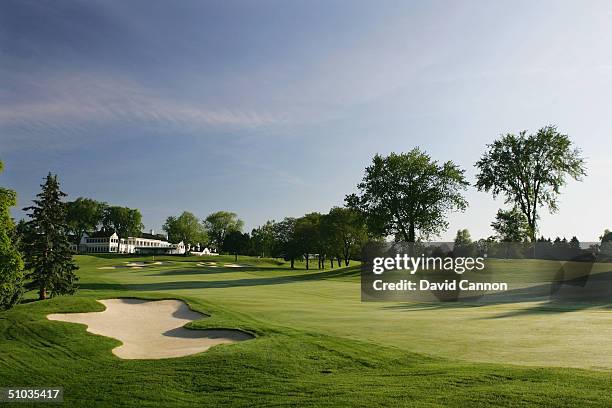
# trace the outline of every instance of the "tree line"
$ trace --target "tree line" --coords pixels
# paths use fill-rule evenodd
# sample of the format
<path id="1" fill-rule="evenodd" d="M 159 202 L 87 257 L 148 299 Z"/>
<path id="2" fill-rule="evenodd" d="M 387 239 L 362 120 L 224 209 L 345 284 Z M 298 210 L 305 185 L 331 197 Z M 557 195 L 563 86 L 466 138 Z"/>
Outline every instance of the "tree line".
<path id="1" fill-rule="evenodd" d="M 478 190 L 503 198 L 507 207 L 499 210 L 491 224 L 496 235 L 476 242 L 517 242 L 536 243 L 541 209 L 548 209 L 552 214 L 558 210 L 558 198 L 568 179 L 581 180 L 586 174 L 585 160 L 568 135 L 559 132 L 555 126 L 545 126 L 534 133 L 504 134 L 486 146 L 481 158 L 474 165 L 477 172 L 474 185 L 468 181 L 462 168 L 450 160 L 439 162 L 419 148 L 403 153 L 392 153 L 386 156 L 376 154 L 357 187 L 357 192 L 346 196 L 344 207 L 335 207 L 325 214 L 313 212 L 297 218 L 288 217 L 278 221 L 271 220 L 247 233 L 243 232 L 244 224 L 234 212 L 218 211 L 201 220 L 188 211 L 168 218 L 163 227 L 172 242 L 208 244 L 222 252 L 286 258 L 293 265 L 296 259 L 305 259 L 308 268 L 313 259 L 319 268 L 340 263 L 348 264 L 359 252 L 361 244 L 369 239 L 391 239 L 413 242 L 430 239 L 448 228 L 447 216 L 451 212 L 464 211 L 469 205 L 463 193 L 472 185 Z M 56 176 L 49 174 L 33 206 L 27 208 L 29 221 L 21 221 L 16 229 L 8 209 L 15 204 L 15 193 L 7 189 L 0 189 L 0 286 L 0 308 L 13 304 L 20 298 L 20 281 L 27 280 L 30 285 L 38 286 L 41 298 L 72 292 L 75 286 L 74 264 L 67 247 L 69 233 L 78 239 L 88 231 L 97 230 L 116 232 L 120 236 L 135 236 L 142 230 L 142 216 L 138 210 L 110 205 L 85 198 L 65 203 Z M 610 245 L 612 234 L 608 230 L 602 237 L 602 248 Z M 552 247 L 566 245 L 562 239 L 551 243 Z M 576 245 L 571 239 L 567 245 Z"/>
<path id="2" fill-rule="evenodd" d="M 185 212 L 178 216 L 168 217 L 163 227 L 172 243 L 180 241 L 193 244 L 197 243 L 209 245 L 219 251 L 237 255 L 247 255 L 263 257 L 283 258 L 290 262 L 293 269 L 296 259 L 304 259 L 308 268 L 310 268 L 310 259 L 316 259 L 319 268 L 324 268 L 326 259 L 333 268 L 334 263 L 348 265 L 351 258 L 355 256 L 361 245 L 368 237 L 365 221 L 358 210 L 341 207 L 334 207 L 326 214 L 314 212 L 298 218 L 287 217 L 280 221 L 271 220 L 256 228 L 252 229 L 251 233 L 243 232 L 244 223 L 234 212 L 220 211 L 211 214 L 201 221 L 193 213 Z"/>
<path id="3" fill-rule="evenodd" d="M 272 220 L 252 230 L 250 236 L 244 233 L 240 246 L 235 246 L 235 241 L 230 239 L 228 250 L 238 253 L 240 249 L 247 254 L 264 257 L 282 258 L 289 261 L 293 270 L 296 259 L 304 260 L 306 264 L 306 270 L 310 268 L 311 260 L 316 260 L 318 269 L 325 269 L 327 261 L 331 268 L 349 265 L 351 259 L 358 258 L 361 247 L 371 236 L 368 232 L 365 221 L 360 212 L 352 208 L 340 207 L 334 207 L 329 212 L 324 214 L 313 212 L 297 218 L 287 217 L 278 222 Z"/>
<path id="4" fill-rule="evenodd" d="M 481 256 L 485 255 L 490 258 L 517 259 L 536 258 L 534 259 L 573 261 L 609 261 L 612 257 L 612 236 L 607 229 L 597 243 L 588 243 L 588 247 L 584 246 L 575 235 L 569 241 L 566 237 L 546 238 L 542 235 L 534 242 L 527 240 L 505 240 L 495 235 L 475 241 L 471 240 L 471 236 L 467 228 L 457 231 L 452 248 L 446 248 L 446 255 L 466 257 L 467 256 Z"/>

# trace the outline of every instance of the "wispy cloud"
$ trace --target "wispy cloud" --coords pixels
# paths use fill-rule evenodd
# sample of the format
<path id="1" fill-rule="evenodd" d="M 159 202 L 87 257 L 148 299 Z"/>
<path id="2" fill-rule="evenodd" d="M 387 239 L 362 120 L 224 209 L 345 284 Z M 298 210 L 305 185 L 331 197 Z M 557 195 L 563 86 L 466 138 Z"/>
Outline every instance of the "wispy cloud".
<path id="1" fill-rule="evenodd" d="M 237 129 L 262 127 L 287 122 L 287 115 L 252 109 L 247 107 L 215 106 L 210 102 L 206 103 L 175 97 L 126 79 L 101 75 L 79 74 L 50 77 L 34 81 L 23 78 L 15 78 L 16 87 L 0 96 L 0 128 L 4 139 L 16 144 L 37 141 L 50 136 L 63 136 L 72 142 L 72 136 L 84 137 L 84 132 L 96 126 L 113 125 L 135 125 L 154 128 L 166 127 L 189 132 L 225 128 Z"/>

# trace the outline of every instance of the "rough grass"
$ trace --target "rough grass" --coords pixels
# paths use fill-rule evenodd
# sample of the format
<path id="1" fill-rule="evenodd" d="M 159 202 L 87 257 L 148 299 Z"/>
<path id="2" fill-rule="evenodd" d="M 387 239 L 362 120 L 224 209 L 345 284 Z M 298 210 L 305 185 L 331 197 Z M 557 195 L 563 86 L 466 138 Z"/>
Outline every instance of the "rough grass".
<path id="1" fill-rule="evenodd" d="M 373 303 L 360 303 L 358 269 L 291 270 L 275 261 L 240 258 L 246 269 L 196 267 L 203 258 L 165 257 L 174 264 L 137 269 L 100 270 L 96 268 L 145 258 L 118 258 L 79 256 L 81 288 L 77 296 L 56 298 L 48 301 L 25 303 L 8 312 L 0 313 L 0 386 L 64 386 L 66 402 L 73 406 L 390 406 L 611 406 L 609 391 L 612 374 L 608 371 L 543 366 L 573 366 L 583 355 L 593 355 L 587 365 L 608 368 L 610 313 L 601 305 L 562 311 L 540 305 L 494 305 L 479 307 Z M 184 298 L 192 308 L 212 316 L 192 324 L 197 327 L 239 328 L 257 334 L 256 340 L 215 347 L 204 353 L 188 357 L 159 360 L 120 360 L 109 351 L 119 343 L 115 340 L 87 333 L 84 326 L 50 321 L 44 317 L 49 313 L 95 311 L 104 307 L 94 299 L 117 297 Z M 233 257 L 209 257 L 206 261 L 234 263 Z M 599 346 L 585 351 L 579 346 L 593 342 Z M 539 365 L 527 368 L 519 364 Z"/>

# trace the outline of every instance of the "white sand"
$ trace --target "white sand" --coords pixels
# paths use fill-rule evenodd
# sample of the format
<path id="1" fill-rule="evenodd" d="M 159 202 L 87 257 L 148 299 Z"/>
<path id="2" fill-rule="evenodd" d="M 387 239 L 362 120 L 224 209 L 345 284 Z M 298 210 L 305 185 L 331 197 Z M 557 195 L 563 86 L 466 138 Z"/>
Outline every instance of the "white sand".
<path id="1" fill-rule="evenodd" d="M 143 266 L 108 266 L 106 267 L 99 267 L 98 269 L 102 270 L 106 270 L 125 269 L 142 269 L 145 267 Z"/>
<path id="2" fill-rule="evenodd" d="M 124 344 L 112 350 L 114 354 L 123 359 L 156 359 L 185 356 L 202 352 L 218 344 L 227 344 L 245 340 L 252 339 L 252 335 L 236 330 L 191 330 L 183 327 L 186 323 L 206 317 L 200 313 L 191 310 L 184 302 L 177 300 L 148 301 L 137 299 L 107 299 L 99 301 L 107 307 L 103 312 L 58 314 L 51 314 L 46 317 L 51 320 L 85 324 L 89 332 L 117 339 Z"/>
<path id="3" fill-rule="evenodd" d="M 125 266 L 122 265 L 118 266 L 110 266 L 100 267 L 96 269 L 107 269 L 105 270 L 112 269 L 121 269 L 126 268 L 137 269 L 141 269 L 145 267 L 153 266 L 166 265 L 171 264 L 171 262 L 154 262 L 150 263 L 140 262 L 125 262 Z"/>
<path id="4" fill-rule="evenodd" d="M 233 264 L 224 264 L 224 267 L 235 268 L 239 268 L 244 266 L 236 264 L 235 264 L 231 263 Z"/>
<path id="5" fill-rule="evenodd" d="M 127 263 L 126 261 L 126 266 L 131 267 L 141 267 L 159 265 L 168 264 L 168 262 L 159 262 L 161 261 L 156 262 L 152 262 L 146 263 L 148 262 L 142 262 L 138 261 L 136 262 L 131 262 Z"/>

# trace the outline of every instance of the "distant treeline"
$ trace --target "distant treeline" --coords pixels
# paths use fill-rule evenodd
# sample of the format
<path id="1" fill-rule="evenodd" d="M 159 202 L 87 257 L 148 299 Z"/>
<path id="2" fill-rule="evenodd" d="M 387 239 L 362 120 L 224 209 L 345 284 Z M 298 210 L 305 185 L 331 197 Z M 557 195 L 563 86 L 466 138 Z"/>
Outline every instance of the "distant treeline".
<path id="1" fill-rule="evenodd" d="M 612 260 L 612 235 L 607 229 L 601 238 L 601 242 L 592 242 L 581 244 L 577 237 L 572 237 L 569 241 L 565 238 L 558 237 L 553 240 L 541 236 L 536 242 L 525 241 L 521 242 L 507 242 L 497 240 L 493 237 L 472 242 L 469 238 L 465 239 L 467 230 L 459 230 L 452 249 L 447 249 L 448 253 L 454 256 L 486 256 L 490 258 L 511 259 L 535 259 L 569 261 L 595 261 L 602 262 Z"/>

